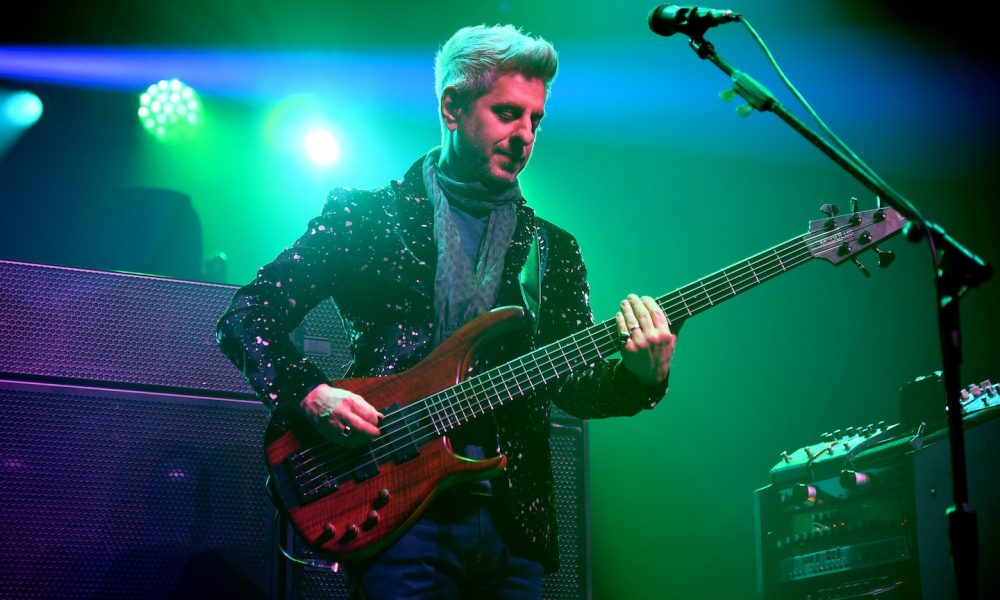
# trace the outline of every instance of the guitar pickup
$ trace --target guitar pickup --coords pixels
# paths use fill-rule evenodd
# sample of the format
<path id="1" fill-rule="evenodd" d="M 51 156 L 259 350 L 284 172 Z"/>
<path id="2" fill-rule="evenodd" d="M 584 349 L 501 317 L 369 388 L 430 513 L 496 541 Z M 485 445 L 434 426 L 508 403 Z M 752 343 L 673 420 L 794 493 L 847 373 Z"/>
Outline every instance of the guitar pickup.
<path id="1" fill-rule="evenodd" d="M 302 501 L 307 503 L 311 502 L 336 491 L 338 487 L 338 481 L 334 478 L 330 477 L 316 482 L 311 482 L 311 487 L 306 488 L 300 485 L 298 488 L 298 494 Z"/>
<path id="2" fill-rule="evenodd" d="M 386 408 L 385 413 L 386 417 L 380 425 L 380 428 L 390 431 L 398 432 L 392 443 L 392 456 L 394 461 L 399 464 L 419 456 L 419 450 L 417 442 L 413 435 L 414 428 L 407 413 L 396 403 Z"/>
<path id="3" fill-rule="evenodd" d="M 361 463 L 360 467 L 353 471 L 353 479 L 357 482 L 361 482 L 373 477 L 379 473 L 378 463 L 374 460 L 368 460 Z"/>

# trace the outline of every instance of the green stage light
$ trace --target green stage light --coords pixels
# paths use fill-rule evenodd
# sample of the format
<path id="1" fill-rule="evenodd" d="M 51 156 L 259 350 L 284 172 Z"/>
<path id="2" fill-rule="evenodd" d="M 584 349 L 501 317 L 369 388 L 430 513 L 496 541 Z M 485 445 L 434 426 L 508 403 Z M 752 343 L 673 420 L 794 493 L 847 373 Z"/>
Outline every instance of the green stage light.
<path id="1" fill-rule="evenodd" d="M 177 79 L 163 80 L 149 86 L 140 96 L 140 105 L 138 111 L 138 116 L 144 128 L 157 139 L 164 142 L 171 142 L 190 139 L 197 133 L 202 121 L 202 104 L 196 92 L 189 86 Z"/>

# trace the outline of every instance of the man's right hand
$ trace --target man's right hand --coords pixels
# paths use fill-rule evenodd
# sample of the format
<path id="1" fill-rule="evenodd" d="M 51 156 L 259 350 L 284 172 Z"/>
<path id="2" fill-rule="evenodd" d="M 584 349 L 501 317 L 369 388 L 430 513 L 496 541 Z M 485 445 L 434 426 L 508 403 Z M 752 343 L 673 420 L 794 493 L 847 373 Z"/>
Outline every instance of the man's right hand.
<path id="1" fill-rule="evenodd" d="M 378 423 L 385 417 L 360 396 L 352 392 L 325 384 L 321 384 L 316 387 L 301 401 L 300 406 L 304 413 L 309 417 L 324 436 L 339 445 L 352 448 L 366 445 L 373 437 L 379 434 Z"/>

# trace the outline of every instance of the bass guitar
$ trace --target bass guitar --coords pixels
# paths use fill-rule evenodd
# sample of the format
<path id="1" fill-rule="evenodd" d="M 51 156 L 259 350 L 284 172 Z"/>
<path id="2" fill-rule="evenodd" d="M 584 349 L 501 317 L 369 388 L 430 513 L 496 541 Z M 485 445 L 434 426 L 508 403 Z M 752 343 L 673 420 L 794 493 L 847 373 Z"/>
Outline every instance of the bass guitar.
<path id="1" fill-rule="evenodd" d="M 380 424 L 381 433 L 362 448 L 343 448 L 320 435 L 303 416 L 275 418 L 269 423 L 263 444 L 277 505 L 304 541 L 316 552 L 341 560 L 368 557 L 392 542 L 420 515 L 438 493 L 459 482 L 493 477 L 507 465 L 504 455 L 476 461 L 453 453 L 447 434 L 454 429 L 519 398 L 550 381 L 585 367 L 619 351 L 621 342 L 614 318 L 601 322 L 469 378 L 467 369 L 478 352 L 496 337 L 528 325 L 526 314 L 519 306 L 494 309 L 466 324 L 413 368 L 393 376 L 339 380 L 330 384 L 359 394 L 386 416 Z M 851 259 L 870 248 L 878 253 L 881 266 L 887 266 L 893 255 L 874 246 L 901 231 L 906 219 L 889 207 L 838 216 L 835 209 L 824 207 L 829 218 L 811 222 L 808 232 L 658 298 L 658 304 L 675 324 L 728 300 L 815 258 L 838 264 Z"/>

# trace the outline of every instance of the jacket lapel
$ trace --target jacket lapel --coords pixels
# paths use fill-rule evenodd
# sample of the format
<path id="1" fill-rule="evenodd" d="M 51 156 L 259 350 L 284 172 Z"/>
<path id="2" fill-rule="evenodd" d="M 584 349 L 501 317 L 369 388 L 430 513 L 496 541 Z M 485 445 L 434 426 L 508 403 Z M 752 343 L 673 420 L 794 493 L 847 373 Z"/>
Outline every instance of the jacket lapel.
<path id="1" fill-rule="evenodd" d="M 419 263 L 424 263 L 436 270 L 437 254 L 433 234 L 434 208 L 428 197 L 423 180 L 422 170 L 423 156 L 407 170 L 403 180 L 393 183 L 397 188 L 397 220 L 399 236 L 403 245 Z"/>

